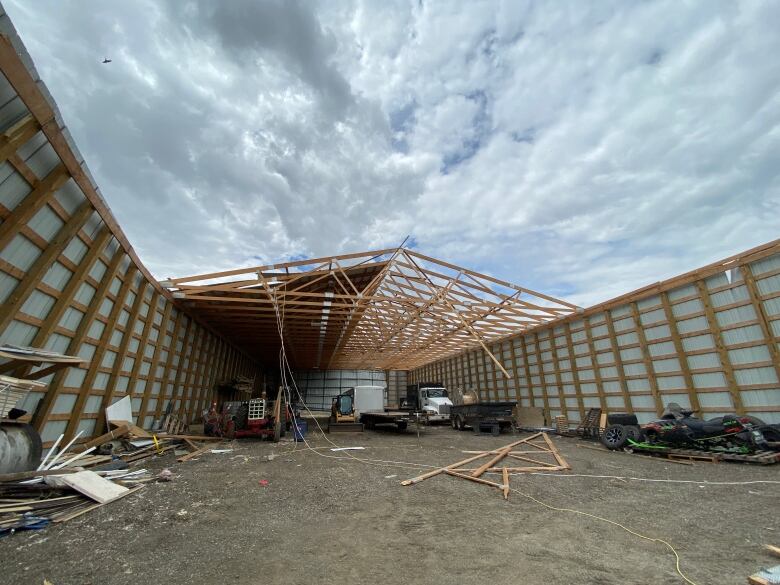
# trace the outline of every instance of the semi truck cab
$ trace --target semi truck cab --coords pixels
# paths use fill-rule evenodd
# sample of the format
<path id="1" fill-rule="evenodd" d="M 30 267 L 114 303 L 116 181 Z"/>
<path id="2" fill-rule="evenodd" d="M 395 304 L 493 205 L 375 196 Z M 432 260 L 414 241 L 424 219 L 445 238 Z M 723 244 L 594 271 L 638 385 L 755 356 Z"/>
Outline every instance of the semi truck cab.
<path id="1" fill-rule="evenodd" d="M 447 389 L 439 382 L 424 382 L 407 386 L 407 394 L 406 398 L 402 403 L 402 407 L 424 413 L 428 422 L 449 422 L 450 418 L 450 410 L 453 404 L 449 397 Z"/>

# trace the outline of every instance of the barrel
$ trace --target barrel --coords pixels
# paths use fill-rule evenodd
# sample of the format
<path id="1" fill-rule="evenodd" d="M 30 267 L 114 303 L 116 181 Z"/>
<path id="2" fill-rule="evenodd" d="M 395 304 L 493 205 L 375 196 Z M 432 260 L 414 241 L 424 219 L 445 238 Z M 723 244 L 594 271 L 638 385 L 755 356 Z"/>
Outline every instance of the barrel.
<path id="1" fill-rule="evenodd" d="M 294 424 L 293 429 L 294 435 L 294 439 L 296 442 L 300 442 L 304 441 L 304 437 L 308 430 L 308 425 L 307 421 L 303 420 L 297 419 Z"/>

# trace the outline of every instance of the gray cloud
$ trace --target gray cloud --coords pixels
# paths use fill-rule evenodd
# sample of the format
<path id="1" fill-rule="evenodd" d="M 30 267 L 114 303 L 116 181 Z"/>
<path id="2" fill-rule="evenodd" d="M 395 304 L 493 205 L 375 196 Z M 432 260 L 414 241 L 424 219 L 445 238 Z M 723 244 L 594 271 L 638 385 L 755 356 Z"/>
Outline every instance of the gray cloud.
<path id="1" fill-rule="evenodd" d="M 13 0 L 5 5 L 58 103 L 105 196 L 143 260 L 157 276 L 166 277 L 309 254 L 322 255 L 396 244 L 409 233 L 425 251 L 586 305 L 777 237 L 780 196 L 780 72 L 772 56 L 780 52 L 774 23 L 780 21 L 780 5 L 773 3 L 570 3 L 296 2 L 43 2 L 34 4 Z"/>

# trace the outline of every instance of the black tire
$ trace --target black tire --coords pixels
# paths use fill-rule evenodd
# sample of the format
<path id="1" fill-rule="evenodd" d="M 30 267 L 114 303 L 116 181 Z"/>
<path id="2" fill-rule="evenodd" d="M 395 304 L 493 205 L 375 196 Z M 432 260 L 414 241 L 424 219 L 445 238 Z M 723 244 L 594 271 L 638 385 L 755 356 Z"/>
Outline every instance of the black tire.
<path id="1" fill-rule="evenodd" d="M 629 439 L 640 443 L 643 439 L 643 434 L 639 426 L 631 425 L 625 425 L 625 429 Z"/>
<path id="2" fill-rule="evenodd" d="M 607 418 L 608 425 L 617 424 L 625 426 L 638 426 L 638 421 L 636 415 L 632 414 L 622 413 L 616 414 L 609 414 Z"/>
<path id="3" fill-rule="evenodd" d="M 628 443 L 629 433 L 626 426 L 619 424 L 610 424 L 602 433 L 600 439 L 601 443 L 610 450 L 620 450 Z"/>
<path id="4" fill-rule="evenodd" d="M 407 421 L 401 421 L 397 423 L 396 424 L 397 428 L 399 431 L 403 431 L 407 429 Z"/>

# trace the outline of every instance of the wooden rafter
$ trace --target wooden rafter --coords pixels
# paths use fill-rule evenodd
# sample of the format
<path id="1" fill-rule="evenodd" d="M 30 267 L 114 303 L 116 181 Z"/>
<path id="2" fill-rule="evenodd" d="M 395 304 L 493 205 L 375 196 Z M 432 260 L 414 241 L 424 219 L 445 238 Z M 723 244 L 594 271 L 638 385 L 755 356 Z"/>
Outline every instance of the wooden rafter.
<path id="1" fill-rule="evenodd" d="M 481 349 L 506 376 L 502 363 L 488 350 L 492 342 L 575 312 L 576 305 L 406 249 L 399 248 L 281 263 L 171 279 L 163 283 L 198 318 L 261 359 L 274 363 L 281 344 L 276 314 L 283 315 L 282 329 L 289 356 L 298 368 L 413 368 L 470 349 Z"/>

